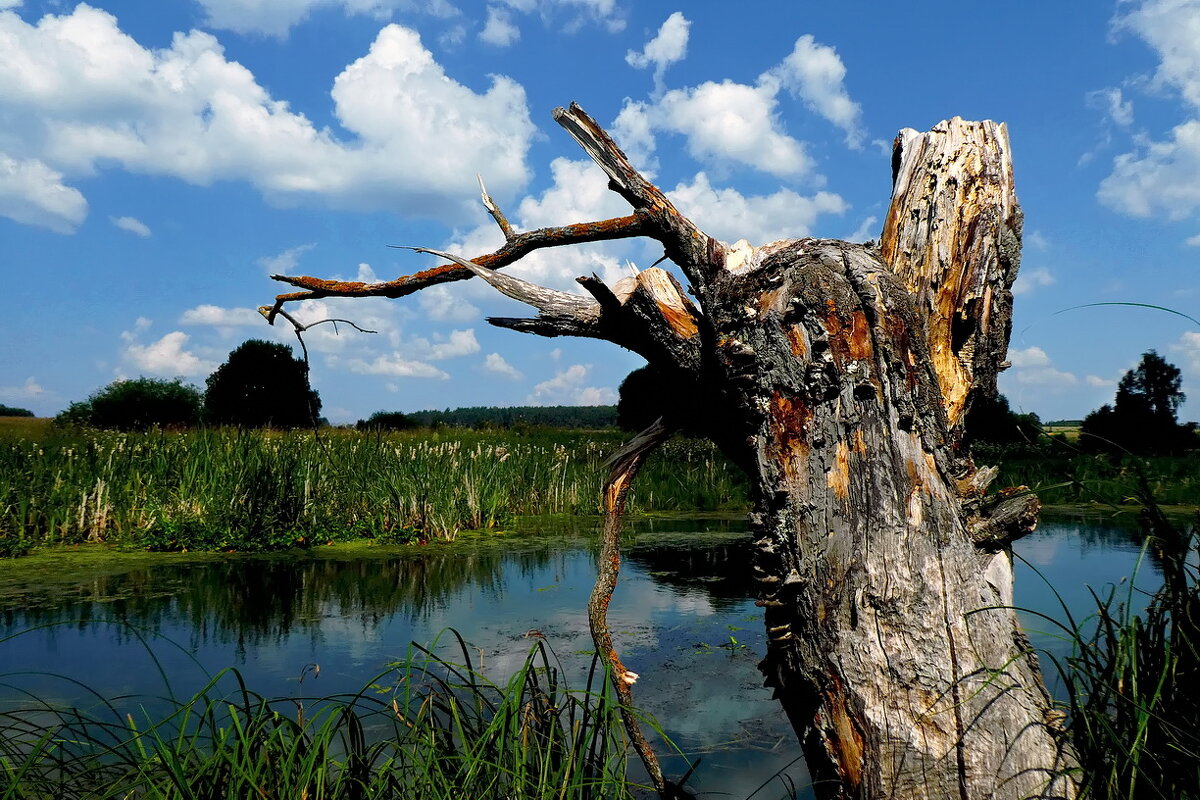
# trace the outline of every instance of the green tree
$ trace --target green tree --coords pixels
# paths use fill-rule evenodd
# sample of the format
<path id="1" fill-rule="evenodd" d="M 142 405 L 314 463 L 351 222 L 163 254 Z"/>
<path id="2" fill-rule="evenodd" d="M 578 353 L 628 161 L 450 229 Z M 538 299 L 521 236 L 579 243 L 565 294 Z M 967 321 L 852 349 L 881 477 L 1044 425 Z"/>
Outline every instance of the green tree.
<path id="1" fill-rule="evenodd" d="M 294 356 L 291 348 L 282 344 L 254 339 L 245 342 L 230 353 L 227 361 L 208 377 L 204 406 L 204 418 L 210 424 L 252 427 L 296 428 L 312 425 L 321 407 L 320 395 L 309 386 L 306 364 Z"/>
<path id="2" fill-rule="evenodd" d="M 1143 354 L 1139 365 L 1121 377 L 1113 405 L 1106 404 L 1086 417 L 1081 425 L 1082 445 L 1093 451 L 1126 451 L 1139 454 L 1167 454 L 1197 447 L 1196 433 L 1189 427 L 1177 424 L 1177 411 L 1187 396 L 1181 391 L 1182 380 L 1180 370 L 1157 354 L 1153 349 Z"/>
<path id="3" fill-rule="evenodd" d="M 178 379 L 169 380 L 140 377 L 132 380 L 118 380 L 100 389 L 83 401 L 73 403 L 55 419 L 60 423 L 123 430 L 145 430 L 152 427 L 187 427 L 196 425 L 200 420 L 203 397 L 199 389 Z"/>
<path id="4" fill-rule="evenodd" d="M 0 417 L 6 416 L 9 417 L 33 417 L 34 415 L 32 411 L 23 408 L 11 407 L 1 404 L 0 405 Z"/>

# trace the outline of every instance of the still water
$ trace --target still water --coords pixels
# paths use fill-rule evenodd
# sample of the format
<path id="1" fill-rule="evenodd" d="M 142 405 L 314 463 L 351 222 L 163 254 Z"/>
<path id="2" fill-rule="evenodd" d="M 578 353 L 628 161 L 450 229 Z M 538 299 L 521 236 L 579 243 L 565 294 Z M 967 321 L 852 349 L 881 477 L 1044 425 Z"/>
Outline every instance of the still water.
<path id="1" fill-rule="evenodd" d="M 327 695 L 356 690 L 406 653 L 409 642 L 431 643 L 449 628 L 461 632 L 493 681 L 502 682 L 524 659 L 537 633 L 553 648 L 571 685 L 582 689 L 591 651 L 585 611 L 594 576 L 595 540 L 586 531 L 542 531 L 417 548 L 264 557 L 236 556 L 131 568 L 82 581 L 37 579 L 9 581 L 0 602 L 0 707 L 20 703 L 22 693 L 65 705 L 95 702 L 80 686 L 136 708 L 169 691 L 185 696 L 199 689 L 219 670 L 235 665 L 255 691 L 271 697 Z M 643 519 L 635 522 L 609 619 L 625 664 L 641 675 L 634 696 L 686 753 L 703 759 L 690 785 L 706 793 L 775 798 L 808 781 L 794 736 L 755 668 L 764 651 L 764 634 L 748 576 L 749 542 L 741 521 Z M 1098 521 L 1064 520 L 1045 524 L 1017 546 L 1016 604 L 1062 620 L 1064 603 L 1080 619 L 1093 607 L 1087 586 L 1102 590 L 1133 573 L 1140 551 L 1132 529 Z M 1050 623 L 1030 614 L 1024 618 L 1035 646 L 1062 654 L 1070 649 Z M 676 776 L 687 768 L 678 760 L 664 766 Z M 1138 583 L 1153 583 L 1153 571 L 1146 565 Z"/>

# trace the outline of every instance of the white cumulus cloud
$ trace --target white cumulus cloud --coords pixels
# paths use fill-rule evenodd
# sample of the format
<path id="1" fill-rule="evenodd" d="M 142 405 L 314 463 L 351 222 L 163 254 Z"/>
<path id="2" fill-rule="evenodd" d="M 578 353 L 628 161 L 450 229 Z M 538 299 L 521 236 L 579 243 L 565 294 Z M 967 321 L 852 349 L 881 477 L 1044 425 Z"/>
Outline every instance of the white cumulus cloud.
<path id="1" fill-rule="evenodd" d="M 1079 380 L 1074 374 L 1055 368 L 1049 355 L 1040 347 L 1033 346 L 1023 349 L 1009 349 L 1008 360 L 1013 366 L 1011 373 L 1005 373 L 1005 377 L 1023 386 L 1034 387 L 1048 391 L 1062 391 L 1078 384 Z"/>
<path id="2" fill-rule="evenodd" d="M 1193 119 L 1176 126 L 1167 140 L 1152 142 L 1134 152 L 1119 155 L 1115 158 L 1112 173 L 1102 181 L 1097 196 L 1106 205 L 1132 216 L 1145 217 L 1161 214 L 1171 219 L 1182 219 L 1200 207 L 1200 120 Z"/>
<path id="3" fill-rule="evenodd" d="M 1192 373 L 1200 373 L 1200 332 L 1189 331 L 1182 334 L 1179 340 L 1171 346 L 1172 351 L 1181 353 L 1187 360 L 1187 366 Z"/>
<path id="4" fill-rule="evenodd" d="M 671 65 L 680 61 L 686 56 L 689 37 L 690 23 L 681 12 L 676 11 L 669 16 L 652 39 L 647 42 L 641 51 L 627 51 L 626 62 L 637 69 L 652 67 L 656 94 L 662 94 L 664 71 Z"/>
<path id="5" fill-rule="evenodd" d="M 1034 346 L 1022 349 L 1009 349 L 1007 357 L 1014 367 L 1018 368 L 1027 367 L 1038 367 L 1050 365 L 1050 358 L 1042 348 Z"/>
<path id="6" fill-rule="evenodd" d="M 787 134 L 778 113 L 779 94 L 785 91 L 803 101 L 810 109 L 842 129 L 848 145 L 859 148 L 865 135 L 861 123 L 861 107 L 849 97 L 844 85 L 845 68 L 833 48 L 818 43 L 807 34 L 797 40 L 793 50 L 782 62 L 761 74 L 753 85 L 727 80 L 667 91 L 649 101 L 627 100 L 613 125 L 614 133 L 635 164 L 652 169 L 656 132 L 683 135 L 687 151 L 695 158 L 712 166 L 745 165 L 775 176 L 793 179 L 814 176 L 814 163 L 804 143 Z"/>
<path id="7" fill-rule="evenodd" d="M 63 175 L 36 158 L 19 160 L 0 152 L 0 215 L 20 223 L 47 228 L 58 233 L 72 234 L 87 215 L 88 203 L 80 191 L 63 183 Z M 0 63 L 4 58 L 0 52 Z"/>
<path id="8" fill-rule="evenodd" d="M 24 193 L 35 201 L 56 185 L 60 198 L 49 208 L 60 229 L 76 224 L 86 208 L 81 195 L 61 185 L 61 175 L 91 175 L 101 163 L 147 174 L 170 176 L 201 185 L 220 180 L 247 181 L 270 199 L 314 202 L 362 210 L 386 209 L 412 215 L 455 219 L 469 206 L 476 172 L 486 172 L 495 196 L 510 196 L 528 180 L 526 154 L 534 131 L 520 84 L 495 74 L 488 89 L 480 94 L 449 77 L 413 30 L 391 23 L 380 30 L 369 51 L 338 74 L 330 93 L 335 117 L 351 137 L 343 139 L 272 96 L 242 64 L 228 60 L 217 38 L 202 31 L 176 33 L 169 47 L 150 51 L 121 30 L 112 14 L 80 4 L 70 14 L 47 15 L 30 25 L 14 14 L 0 14 L 0 124 L 8 154 L 0 173 L 19 173 L 44 190 Z"/>
<path id="9" fill-rule="evenodd" d="M 440 369 L 428 363 L 404 358 L 398 352 L 390 355 L 381 356 L 370 362 L 360 359 L 351 360 L 349 364 L 350 371 L 358 373 L 400 377 L 448 379 L 449 375 Z"/>
<path id="10" fill-rule="evenodd" d="M 1192 116 L 1173 128 L 1166 137 L 1155 141 L 1139 136 L 1135 150 L 1116 156 L 1111 174 L 1101 183 L 1097 196 L 1106 205 L 1131 216 L 1144 217 L 1161 214 L 1171 219 L 1182 219 L 1200 208 L 1200 120 L 1196 116 L 1200 108 L 1200 0 L 1146 0 L 1138 5 L 1124 4 L 1130 10 L 1116 19 L 1114 26 L 1117 32 L 1132 32 L 1143 40 L 1158 54 L 1159 62 L 1151 86 L 1163 92 L 1177 93 Z M 1116 95 L 1105 98 L 1110 105 L 1109 114 L 1119 125 L 1123 119 L 1132 121 L 1132 110 Z"/>
<path id="11" fill-rule="evenodd" d="M 1051 272 L 1044 268 L 1031 269 L 1024 269 L 1020 271 L 1012 289 L 1014 295 L 1027 294 L 1039 288 L 1055 284 L 1055 279 Z"/>
<path id="12" fill-rule="evenodd" d="M 465 299 L 459 287 L 450 288 L 444 285 L 438 285 L 422 290 L 418 295 L 417 300 L 423 316 L 431 320 L 463 322 L 478 319 L 481 310 Z M 472 257 L 476 254 L 472 252 Z"/>
<path id="13" fill-rule="evenodd" d="M 202 359 L 185 348 L 190 336 L 181 331 L 172 331 L 156 341 L 143 346 L 130 337 L 125 337 L 127 342 L 123 355 L 141 372 L 168 377 L 183 376 L 190 377 L 209 374 L 218 367 L 216 363 Z"/>
<path id="14" fill-rule="evenodd" d="M 459 13 L 456 8 L 444 0 L 425 2 L 418 0 L 197 0 L 206 11 L 206 22 L 208 26 L 244 33 L 259 34 L 282 38 L 295 26 L 303 22 L 313 10 L 322 7 L 341 7 L 346 13 L 368 14 L 381 19 L 389 18 L 395 10 L 423 11 L 434 16 L 447 17 Z"/>
<path id="15" fill-rule="evenodd" d="M 494 373 L 514 380 L 518 380 L 523 377 L 521 373 L 504 359 L 499 353 L 490 353 L 484 358 L 483 369 L 488 372 Z"/>
<path id="16" fill-rule="evenodd" d="M 1125 99 L 1121 88 L 1112 87 L 1106 89 L 1089 92 L 1086 96 L 1087 103 L 1092 107 L 1103 111 L 1106 117 L 1120 127 L 1129 127 L 1133 121 L 1133 105 L 1131 100 Z"/>
<path id="17" fill-rule="evenodd" d="M 481 349 L 473 329 L 453 330 L 447 337 L 436 333 L 432 341 L 419 337 L 413 339 L 405 348 L 406 352 L 417 357 L 436 361 L 459 357 L 476 353 Z"/>
<path id="18" fill-rule="evenodd" d="M 34 377 L 31 376 L 26 379 L 24 383 L 18 386 L 0 386 L 0 397 L 12 401 L 21 401 L 34 400 L 44 396 L 48 393 L 38 382 Z"/>
<path id="19" fill-rule="evenodd" d="M 812 35 L 806 34 L 797 39 L 792 52 L 780 64 L 760 78 L 761 86 L 777 81 L 790 93 L 803 101 L 807 107 L 844 131 L 846 144 L 853 149 L 861 148 L 865 135 L 861 120 L 861 106 L 850 98 L 844 84 L 846 68 L 834 48 L 817 42 Z"/>
<path id="20" fill-rule="evenodd" d="M 597 24 L 612 33 L 619 32 L 625 28 L 626 23 L 621 9 L 615 0 L 505 0 L 506 4 L 513 8 L 526 13 L 536 12 L 549 24 L 560 24 L 564 33 L 575 33 L 588 24 Z"/>
<path id="21" fill-rule="evenodd" d="M 179 324 L 221 327 L 237 327 L 260 326 L 266 324 L 263 318 L 255 309 L 243 308 L 225 308 L 209 304 L 203 304 L 187 310 L 180 317 Z"/>
<path id="22" fill-rule="evenodd" d="M 814 164 L 803 143 L 784 133 L 778 116 L 775 91 L 725 80 L 720 83 L 706 82 L 694 88 L 670 90 L 653 110 L 657 127 L 685 135 L 689 153 L 698 160 L 712 163 L 733 162 L 747 165 L 771 175 L 782 177 L 799 177 L 812 171 Z"/>
<path id="23" fill-rule="evenodd" d="M 797 238 L 810 235 L 818 216 L 825 214 L 843 214 L 849 206 L 839 195 L 822 191 L 808 198 L 788 189 L 781 189 L 772 194 L 763 196 L 746 196 L 731 188 L 713 188 L 705 172 L 699 172 L 690 183 L 678 185 L 668 193 L 681 212 L 707 233 L 727 241 L 746 239 L 756 245 L 787 238 Z"/>
<path id="24" fill-rule="evenodd" d="M 260 266 L 269 274 L 278 274 L 287 275 L 298 266 L 300 257 L 315 247 L 316 243 L 307 243 L 283 250 L 277 254 L 259 258 L 256 263 Z"/>
<path id="25" fill-rule="evenodd" d="M 479 36 L 480 40 L 498 47 L 509 47 L 520 39 L 520 30 L 512 21 L 510 12 L 506 9 L 500 7 L 488 5 L 486 22 Z"/>

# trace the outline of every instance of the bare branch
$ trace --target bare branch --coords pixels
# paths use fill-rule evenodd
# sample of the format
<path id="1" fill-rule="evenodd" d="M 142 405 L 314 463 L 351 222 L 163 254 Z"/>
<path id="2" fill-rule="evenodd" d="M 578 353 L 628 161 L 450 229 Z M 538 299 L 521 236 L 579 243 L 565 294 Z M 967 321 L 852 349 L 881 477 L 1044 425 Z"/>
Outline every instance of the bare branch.
<path id="1" fill-rule="evenodd" d="M 534 230 L 515 234 L 498 251 L 471 259 L 473 264 L 492 270 L 500 269 L 539 249 L 581 243 L 648 236 L 652 229 L 652 221 L 647 214 L 639 212 L 625 217 Z M 271 275 L 272 279 L 306 290 L 278 295 L 268 317 L 269 322 L 285 303 L 328 297 L 378 297 L 399 298 L 434 285 L 472 278 L 475 273 L 454 263 L 453 265 L 443 265 L 385 282 L 371 283 L 329 280 L 306 276 Z"/>
<path id="2" fill-rule="evenodd" d="M 655 230 L 648 234 L 664 244 L 667 256 L 677 263 L 692 284 L 701 290 L 710 283 L 715 273 L 724 264 L 724 245 L 703 232 L 677 210 L 663 192 L 643 177 L 631 164 L 612 138 L 578 104 L 572 103 L 568 109 L 558 108 L 554 112 L 554 120 L 568 132 L 610 179 L 610 188 L 622 195 L 636 210 L 646 212 L 653 217 Z"/>
<path id="3" fill-rule="evenodd" d="M 326 323 L 334 323 L 335 329 L 338 323 L 346 324 L 360 332 L 375 335 L 378 331 L 362 328 L 351 320 L 339 318 L 327 318 L 306 324 L 302 324 L 286 311 L 278 310 L 276 314 L 283 317 L 293 325 L 294 329 L 298 334 L 305 332 L 315 326 Z M 271 306 L 259 306 L 258 312 L 270 321 L 272 310 Z"/>
<path id="4" fill-rule="evenodd" d="M 601 280 L 594 272 L 591 276 L 583 276 L 576 279 L 578 283 L 594 297 L 604 312 L 612 313 L 620 309 L 621 301 L 610 287 Z"/>
<path id="5" fill-rule="evenodd" d="M 450 261 L 471 272 L 507 296 L 535 307 L 544 314 L 549 314 L 592 319 L 598 318 L 600 311 L 599 304 L 572 294 L 539 286 L 531 282 L 482 267 L 453 254 L 422 247 L 405 247 L 413 251 L 431 254 Z"/>
<path id="6" fill-rule="evenodd" d="M 512 239 L 514 235 L 514 230 L 505 216 L 492 199 L 487 190 L 481 175 L 477 174 L 477 178 L 481 192 L 481 199 L 483 204 L 500 228 L 507 240 Z"/>
<path id="7" fill-rule="evenodd" d="M 724 263 L 725 246 L 702 232 L 689 220 L 678 212 L 662 192 L 635 170 L 609 135 L 575 103 L 568 109 L 556 109 L 555 118 L 609 176 L 611 188 L 621 194 L 635 209 L 633 215 L 517 233 L 488 193 L 480 177 L 481 197 L 484 205 L 505 235 L 505 244 L 494 252 L 471 259 L 473 264 L 491 270 L 499 269 L 540 248 L 645 236 L 659 240 L 664 246 L 666 255 L 676 262 L 697 290 L 703 290 Z M 373 283 L 330 280 L 307 276 L 271 275 L 273 279 L 302 290 L 278 295 L 266 318 L 271 322 L 285 303 L 328 297 L 402 297 L 433 285 L 470 278 L 476 274 L 458 264 L 436 267 L 389 281 Z"/>

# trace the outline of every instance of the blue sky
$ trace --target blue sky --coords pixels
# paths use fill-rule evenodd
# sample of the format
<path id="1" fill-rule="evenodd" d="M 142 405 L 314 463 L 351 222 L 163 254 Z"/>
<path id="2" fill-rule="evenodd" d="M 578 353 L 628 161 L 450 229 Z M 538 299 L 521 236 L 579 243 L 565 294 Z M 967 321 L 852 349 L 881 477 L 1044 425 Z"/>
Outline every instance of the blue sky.
<path id="1" fill-rule="evenodd" d="M 620 0 L 100 0 L 0 0 L 0 402 L 50 415 L 120 376 L 182 377 L 199 385 L 239 342 L 256 337 L 291 340 L 288 330 L 268 328 L 253 310 L 286 289 L 267 277 L 274 272 L 372 280 L 412 273 L 431 261 L 388 244 L 422 245 L 476 256 L 498 245 L 500 235 L 478 201 L 477 172 L 515 225 L 527 228 L 621 215 L 627 210 L 549 113 L 576 100 L 611 131 L 634 159 L 703 229 L 727 241 L 823 236 L 861 240 L 877 237 L 890 192 L 890 142 L 900 127 L 926 128 L 951 115 L 1007 122 L 1027 233 L 1008 371 L 1000 382 L 1014 406 L 1052 418 L 1078 417 L 1112 398 L 1117 378 L 1151 347 L 1181 367 L 1193 399 L 1183 417 L 1200 418 L 1200 326 L 1165 312 L 1114 306 L 1074 309 L 1089 303 L 1144 302 L 1200 316 L 1200 0 L 975 3 L 663 3 Z M 465 406 L 613 402 L 620 381 L 641 359 L 606 343 L 534 337 L 488 327 L 483 317 L 520 311 L 475 280 L 404 298 L 309 302 L 295 311 L 302 320 L 349 317 L 376 335 L 322 326 L 309 334 L 314 380 L 332 422 L 352 421 L 376 411 Z M 575 276 L 594 272 L 611 281 L 659 257 L 652 244 L 632 241 L 540 252 L 513 270 L 547 285 L 573 289 Z"/>

